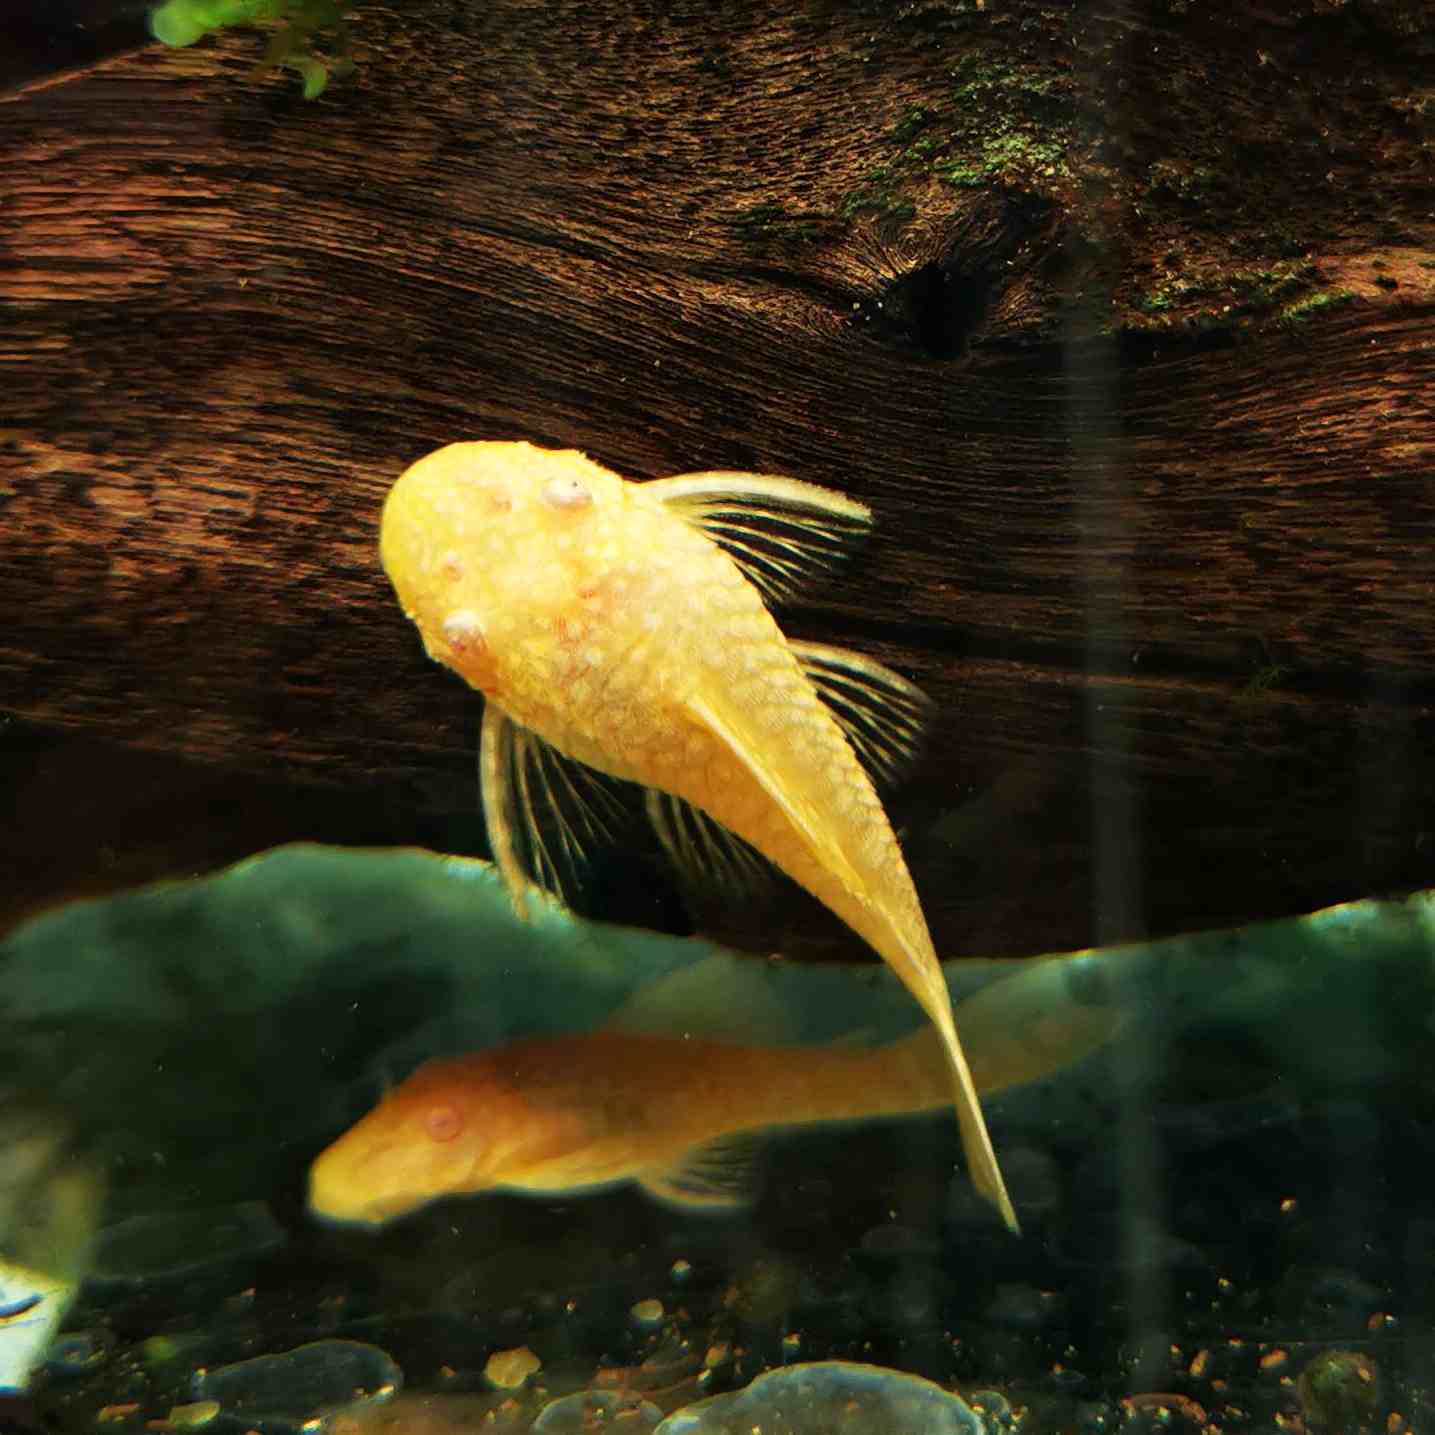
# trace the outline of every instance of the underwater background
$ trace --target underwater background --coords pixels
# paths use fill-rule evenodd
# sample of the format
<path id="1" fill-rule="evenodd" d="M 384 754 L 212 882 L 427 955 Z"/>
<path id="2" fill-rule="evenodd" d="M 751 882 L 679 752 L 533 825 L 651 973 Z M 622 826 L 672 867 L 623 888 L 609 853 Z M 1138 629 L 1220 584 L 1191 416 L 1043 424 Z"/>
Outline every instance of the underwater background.
<path id="1" fill-rule="evenodd" d="M 1411 1431 L 1431 1422 L 1431 1126 L 1435 455 L 1435 18 L 1414 0 L 1296 0 L 1282 7 L 1115 0 L 815 0 L 797 5 L 291 0 L 8 0 L 0 74 L 0 1024 L 0 1430 L 515 1431 Z M 848 648 L 926 694 L 922 739 L 897 781 L 876 786 L 925 913 L 1021 1234 L 976 1195 L 921 1008 L 860 936 L 786 877 L 734 887 L 716 847 L 684 871 L 629 800 L 553 900 L 514 915 L 476 762 L 488 703 L 404 614 L 379 556 L 381 509 L 400 474 L 442 444 L 476 439 L 580 450 L 625 479 L 784 474 L 871 511 L 871 536 L 773 608 L 784 641 Z M 476 1126 L 493 1148 L 593 1108 L 630 1160 L 591 1189 L 517 1165 L 456 1191 L 425 1168 L 384 1208 L 376 1191 L 409 1147 L 364 1153 L 341 1196 L 320 1196 L 314 1165 L 430 1062 L 506 1061 L 526 1043 L 553 1056 L 537 1107 L 497 1104 Z M 850 1104 L 804 1125 L 820 1073 L 851 1068 Z M 554 778 L 540 827 L 556 850 L 583 822 Z M 738 536 L 786 563 L 804 540 L 766 515 Z M 705 1133 L 683 1161 L 642 1163 L 683 1122 Z M 341 1197 L 380 1214 L 369 1226 L 331 1220 Z M 467 1088 L 422 1128 L 439 1147 Z M 906 721 L 858 704 L 879 742 Z"/>

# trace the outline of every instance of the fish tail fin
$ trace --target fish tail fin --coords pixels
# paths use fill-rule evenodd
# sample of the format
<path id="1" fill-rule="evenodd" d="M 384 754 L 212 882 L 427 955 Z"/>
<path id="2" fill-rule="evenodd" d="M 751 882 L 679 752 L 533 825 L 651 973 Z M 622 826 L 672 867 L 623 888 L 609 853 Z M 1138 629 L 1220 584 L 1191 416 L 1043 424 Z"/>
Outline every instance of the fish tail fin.
<path id="1" fill-rule="evenodd" d="M 952 1018 L 948 1015 L 938 1023 L 949 1068 L 953 1077 L 955 1105 L 970 1177 L 977 1192 L 996 1208 L 1007 1228 L 1015 1234 L 1020 1234 L 1020 1225 L 1002 1175 L 982 1110 L 978 1093 Z"/>

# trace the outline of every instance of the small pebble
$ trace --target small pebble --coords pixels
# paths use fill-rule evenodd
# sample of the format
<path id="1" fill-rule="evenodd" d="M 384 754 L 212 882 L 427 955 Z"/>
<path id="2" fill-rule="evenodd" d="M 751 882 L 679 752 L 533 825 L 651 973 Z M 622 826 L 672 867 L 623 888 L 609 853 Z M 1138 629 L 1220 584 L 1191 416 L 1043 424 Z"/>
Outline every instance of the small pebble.
<path id="1" fill-rule="evenodd" d="M 1380 1397 L 1379 1370 L 1374 1360 L 1364 1353 L 1331 1349 L 1314 1357 L 1301 1373 L 1296 1386 L 1306 1424 L 1317 1429 L 1337 1430 L 1372 1425 Z"/>
<path id="2" fill-rule="evenodd" d="M 1155 1425 L 1166 1428 L 1181 1420 L 1198 1430 L 1207 1424 L 1206 1410 L 1195 1401 L 1181 1394 L 1169 1393 L 1143 1393 L 1128 1397 L 1121 1403 L 1133 1415 L 1144 1414 L 1150 1417 Z M 1132 1420 L 1127 1422 L 1133 1426 L 1137 1421 Z"/>
<path id="3" fill-rule="evenodd" d="M 494 1388 L 502 1390 L 518 1389 L 534 1374 L 542 1368 L 542 1362 L 527 1346 L 509 1350 L 496 1352 L 489 1357 L 484 1370 L 485 1377 Z"/>
<path id="4" fill-rule="evenodd" d="M 665 1310 L 663 1303 L 656 1299 L 645 1299 L 634 1304 L 630 1309 L 630 1314 L 633 1320 L 640 1328 L 647 1329 L 657 1328 L 664 1320 Z"/>
<path id="5" fill-rule="evenodd" d="M 208 1424 L 218 1416 L 222 1408 L 219 1402 L 214 1399 L 173 1406 L 168 1415 L 168 1422 L 172 1427 L 186 1429 L 196 1429 Z"/>
<path id="6" fill-rule="evenodd" d="M 103 1337 L 94 1332 L 84 1331 L 61 1336 L 52 1343 L 45 1357 L 44 1366 L 49 1374 L 56 1377 L 74 1377 L 90 1373 L 103 1365 L 106 1358 L 106 1346 Z"/>
<path id="7" fill-rule="evenodd" d="M 1122 1414 L 1112 1405 L 1099 1401 L 1087 1401 L 1078 1405 L 1075 1414 L 1075 1435 L 1110 1435 L 1122 1425 Z"/>
<path id="8" fill-rule="evenodd" d="M 693 1269 L 692 1264 L 685 1259 L 675 1260 L 670 1268 L 669 1275 L 674 1284 L 684 1284 L 690 1279 Z"/>
<path id="9" fill-rule="evenodd" d="M 1015 1427 L 1016 1419 L 1009 1401 L 999 1392 L 992 1390 L 980 1390 L 967 1397 L 967 1402 L 980 1418 L 986 1435 L 1005 1435 Z"/>

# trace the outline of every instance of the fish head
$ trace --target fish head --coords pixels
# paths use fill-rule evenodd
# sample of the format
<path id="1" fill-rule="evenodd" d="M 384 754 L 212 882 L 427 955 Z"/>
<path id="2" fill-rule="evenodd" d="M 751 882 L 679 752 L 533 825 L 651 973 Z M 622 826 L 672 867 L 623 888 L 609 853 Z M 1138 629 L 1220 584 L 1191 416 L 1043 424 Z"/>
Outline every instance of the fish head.
<path id="1" fill-rule="evenodd" d="M 312 1214 L 334 1223 L 378 1226 L 445 1196 L 484 1191 L 501 1183 L 526 1125 L 522 1099 L 488 1062 L 478 1059 L 428 1063 L 389 1093 L 367 1115 L 317 1157 L 310 1168 L 307 1205 Z"/>
<path id="2" fill-rule="evenodd" d="M 380 557 L 406 615 L 417 624 L 429 655 L 492 696 L 503 696 L 505 656 L 534 649 L 535 639 L 560 634 L 602 583 L 602 570 L 626 501 L 624 480 L 574 450 L 545 450 L 524 442 L 477 442 L 453 443 L 418 460 L 396 481 L 386 500 L 381 524 Z"/>

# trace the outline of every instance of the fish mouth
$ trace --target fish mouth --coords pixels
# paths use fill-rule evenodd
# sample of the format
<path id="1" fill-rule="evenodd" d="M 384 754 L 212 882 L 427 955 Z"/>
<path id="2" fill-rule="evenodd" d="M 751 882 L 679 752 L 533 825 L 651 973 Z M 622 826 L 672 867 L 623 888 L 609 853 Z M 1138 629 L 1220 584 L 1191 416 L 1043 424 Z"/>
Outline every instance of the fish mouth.
<path id="1" fill-rule="evenodd" d="M 427 1204 L 434 1198 L 398 1195 L 370 1198 L 359 1203 L 327 1198 L 325 1193 L 311 1190 L 306 1204 L 309 1215 L 323 1225 L 342 1228 L 374 1230 Z"/>

